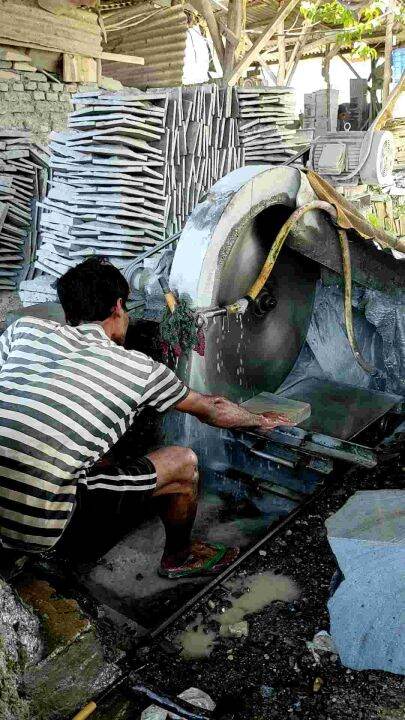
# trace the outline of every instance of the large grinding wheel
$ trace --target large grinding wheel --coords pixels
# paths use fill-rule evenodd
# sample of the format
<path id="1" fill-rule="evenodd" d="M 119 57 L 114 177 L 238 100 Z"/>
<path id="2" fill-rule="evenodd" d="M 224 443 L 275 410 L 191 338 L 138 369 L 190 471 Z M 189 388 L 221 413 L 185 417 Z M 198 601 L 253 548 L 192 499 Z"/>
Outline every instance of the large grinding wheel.
<path id="1" fill-rule="evenodd" d="M 200 308 L 223 306 L 243 297 L 258 275 L 277 232 L 297 205 L 297 197 L 306 181 L 299 171 L 291 168 L 273 168 L 253 166 L 235 171 L 217 183 L 203 202 L 199 204 L 187 222 L 175 254 L 170 281 L 173 288 L 190 296 L 195 306 Z M 305 339 L 311 317 L 318 266 L 284 246 L 263 295 L 259 296 L 260 306 L 247 312 L 244 316 L 211 319 L 206 330 L 206 351 L 203 360 L 193 353 L 186 367 L 179 369 L 184 378 L 195 389 L 205 392 L 222 394 L 236 401 L 244 400 L 264 390 L 273 391 L 277 389 L 293 367 Z"/>

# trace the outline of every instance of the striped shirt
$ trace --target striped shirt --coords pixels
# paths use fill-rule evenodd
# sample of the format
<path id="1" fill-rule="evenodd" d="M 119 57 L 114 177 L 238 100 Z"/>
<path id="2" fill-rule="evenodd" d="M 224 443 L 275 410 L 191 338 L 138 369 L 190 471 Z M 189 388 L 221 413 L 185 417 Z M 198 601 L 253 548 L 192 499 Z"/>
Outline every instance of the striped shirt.
<path id="1" fill-rule="evenodd" d="M 0 539 L 5 546 L 32 551 L 47 550 L 58 541 L 74 508 L 77 482 L 86 482 L 86 473 L 123 435 L 143 407 L 150 406 L 162 412 L 177 404 L 187 395 L 188 389 L 170 369 L 139 352 L 126 350 L 109 339 L 100 324 L 90 323 L 74 328 L 51 321 L 28 317 L 19 319 L 8 328 L 0 338 Z M 142 490 L 151 488 L 151 475 L 126 478 L 125 489 Z M 118 475 L 115 490 L 122 489 Z"/>

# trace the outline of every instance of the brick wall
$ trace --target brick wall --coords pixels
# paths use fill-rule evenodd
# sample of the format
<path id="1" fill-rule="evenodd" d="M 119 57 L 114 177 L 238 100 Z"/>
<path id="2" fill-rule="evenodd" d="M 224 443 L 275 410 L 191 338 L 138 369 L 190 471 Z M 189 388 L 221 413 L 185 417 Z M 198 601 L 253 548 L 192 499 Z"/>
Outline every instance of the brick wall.
<path id="1" fill-rule="evenodd" d="M 15 127 L 27 129 L 31 131 L 32 140 L 46 144 L 49 134 L 53 130 L 62 130 L 66 128 L 68 116 L 72 109 L 71 100 L 72 94 L 97 89 L 97 84 L 79 84 L 56 82 L 39 71 L 16 71 L 10 62 L 0 60 L 0 127 L 7 128 Z"/>

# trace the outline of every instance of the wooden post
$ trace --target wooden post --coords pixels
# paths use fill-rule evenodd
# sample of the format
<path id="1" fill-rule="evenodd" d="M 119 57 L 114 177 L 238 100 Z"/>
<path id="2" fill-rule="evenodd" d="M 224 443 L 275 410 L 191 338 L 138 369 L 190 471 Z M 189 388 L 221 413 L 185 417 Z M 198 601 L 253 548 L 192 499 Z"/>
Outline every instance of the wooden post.
<path id="1" fill-rule="evenodd" d="M 225 47 L 223 71 L 224 71 L 224 79 L 227 81 L 233 70 L 235 63 L 235 53 L 241 37 L 243 20 L 243 0 L 229 0 L 228 7 L 227 24 L 230 34 L 226 36 L 226 43 Z"/>
<path id="2" fill-rule="evenodd" d="M 383 78 L 382 101 L 383 107 L 388 98 L 390 90 L 390 85 L 392 77 L 391 59 L 393 46 L 393 29 L 394 21 L 393 0 L 390 0 L 389 4 L 389 8 L 386 21 L 386 29 L 384 55 L 384 73 Z"/>
<path id="3" fill-rule="evenodd" d="M 286 57 L 285 34 L 285 24 L 283 19 L 280 24 L 278 28 L 278 34 L 277 38 L 278 42 L 278 66 L 277 81 L 277 85 L 280 86 L 284 85 L 285 81 L 286 67 Z"/>
<path id="4" fill-rule="evenodd" d="M 191 4 L 204 19 L 206 21 L 208 29 L 220 64 L 223 70 L 224 56 L 224 48 L 221 36 L 216 19 L 209 0 L 191 0 Z"/>

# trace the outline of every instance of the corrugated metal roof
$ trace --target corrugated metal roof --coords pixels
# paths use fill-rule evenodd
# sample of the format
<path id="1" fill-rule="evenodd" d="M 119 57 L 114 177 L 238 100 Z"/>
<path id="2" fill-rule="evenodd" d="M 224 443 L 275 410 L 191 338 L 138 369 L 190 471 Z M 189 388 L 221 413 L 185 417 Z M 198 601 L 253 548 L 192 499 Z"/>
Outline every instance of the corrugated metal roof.
<path id="1" fill-rule="evenodd" d="M 188 26 L 187 17 L 181 5 L 163 8 L 156 3 L 144 3 L 114 11 L 103 11 L 103 17 L 107 33 L 107 50 L 111 52 L 140 56 L 145 59 L 145 66 L 128 65 L 123 63 L 103 62 L 103 73 L 120 80 L 125 86 L 148 87 L 164 87 L 182 84 L 186 37 Z"/>

